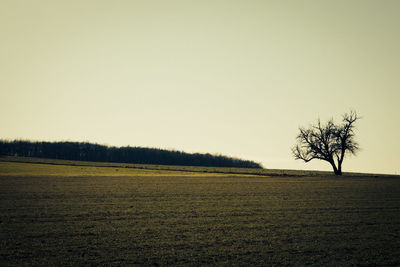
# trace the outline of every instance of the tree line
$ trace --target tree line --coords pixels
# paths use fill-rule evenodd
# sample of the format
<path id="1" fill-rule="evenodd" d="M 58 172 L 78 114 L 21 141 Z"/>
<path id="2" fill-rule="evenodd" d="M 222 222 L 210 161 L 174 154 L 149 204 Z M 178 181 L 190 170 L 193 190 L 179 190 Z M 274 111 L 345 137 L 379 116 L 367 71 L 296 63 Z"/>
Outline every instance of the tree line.
<path id="1" fill-rule="evenodd" d="M 70 160 L 87 161 L 125 163 L 146 164 L 171 165 L 196 166 L 223 167 L 258 168 L 263 168 L 260 164 L 253 161 L 239 159 L 221 155 L 216 155 L 197 153 L 188 153 L 180 151 L 160 149 L 156 148 L 132 147 L 128 146 L 124 147 L 118 147 L 95 144 L 87 142 L 38 142 L 23 140 L 16 140 L 12 141 L 4 140 L 0 140 L 0 155 L 8 156 L 29 157 L 46 158 Z"/>

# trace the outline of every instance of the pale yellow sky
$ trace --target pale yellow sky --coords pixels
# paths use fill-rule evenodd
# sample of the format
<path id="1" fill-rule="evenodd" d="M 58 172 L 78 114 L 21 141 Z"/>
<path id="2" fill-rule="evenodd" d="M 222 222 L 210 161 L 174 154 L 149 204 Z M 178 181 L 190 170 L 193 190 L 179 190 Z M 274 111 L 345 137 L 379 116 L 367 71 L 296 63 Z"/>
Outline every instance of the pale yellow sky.
<path id="1" fill-rule="evenodd" d="M 98 1 L 35 1 L 1 0 L 0 5 L 0 99 L 0 138 L 13 139 L 89 141 L 118 146 L 124 145 L 169 148 L 193 152 L 219 153 L 259 161 L 267 168 L 330 169 L 329 163 L 321 162 L 303 163 L 293 159 L 290 149 L 294 145 L 299 126 L 314 122 L 319 116 L 323 121 L 333 117 L 339 120 L 341 114 L 353 109 L 363 116 L 358 126 L 358 140 L 362 149 L 358 156 L 347 159 L 343 166 L 345 171 L 400 173 L 399 155 L 400 43 L 400 0 L 291 1 Z"/>

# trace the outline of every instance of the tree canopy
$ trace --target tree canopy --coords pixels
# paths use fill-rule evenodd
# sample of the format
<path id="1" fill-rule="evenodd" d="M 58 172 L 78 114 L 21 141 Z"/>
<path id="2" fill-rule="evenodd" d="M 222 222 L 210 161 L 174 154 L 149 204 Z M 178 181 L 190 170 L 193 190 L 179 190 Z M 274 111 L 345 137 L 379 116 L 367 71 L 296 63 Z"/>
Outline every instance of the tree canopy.
<path id="1" fill-rule="evenodd" d="M 188 153 L 180 151 L 168 150 L 154 148 L 134 147 L 114 147 L 84 142 L 35 142 L 23 140 L 18 140 L 10 141 L 0 140 L 0 155 L 27 157 L 49 158 L 84 161 L 110 162 L 127 163 L 170 165 L 199 166 L 222 167 L 260 168 L 263 168 L 260 164 L 252 161 L 239 159 L 221 155 L 215 155 L 199 153 Z"/>
<path id="2" fill-rule="evenodd" d="M 355 124 L 359 118 L 360 118 L 354 110 L 349 113 L 344 113 L 341 124 L 335 124 L 332 118 L 326 124 L 322 124 L 319 118 L 316 124 L 312 125 L 307 128 L 302 127 L 298 128 L 300 132 L 297 137 L 297 144 L 292 148 L 292 152 L 295 158 L 307 162 L 316 159 L 326 161 L 330 163 L 336 175 L 342 175 L 342 164 L 345 157 L 349 155 L 355 155 L 359 149 L 359 145 L 355 140 Z"/>

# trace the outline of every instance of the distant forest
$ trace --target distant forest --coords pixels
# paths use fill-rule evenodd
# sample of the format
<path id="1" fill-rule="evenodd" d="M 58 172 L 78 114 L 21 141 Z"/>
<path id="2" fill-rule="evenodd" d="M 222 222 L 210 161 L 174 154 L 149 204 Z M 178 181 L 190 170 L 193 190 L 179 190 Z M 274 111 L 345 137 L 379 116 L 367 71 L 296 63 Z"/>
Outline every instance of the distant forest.
<path id="1" fill-rule="evenodd" d="M 84 142 L 37 142 L 21 140 L 10 141 L 0 140 L 0 155 L 7 156 L 32 157 L 70 160 L 104 162 L 144 164 L 172 165 L 195 166 L 224 167 L 257 168 L 263 168 L 260 164 L 252 161 L 239 159 L 221 155 L 216 155 L 196 153 L 189 153 L 178 151 L 153 148 L 133 147 L 115 147 Z"/>

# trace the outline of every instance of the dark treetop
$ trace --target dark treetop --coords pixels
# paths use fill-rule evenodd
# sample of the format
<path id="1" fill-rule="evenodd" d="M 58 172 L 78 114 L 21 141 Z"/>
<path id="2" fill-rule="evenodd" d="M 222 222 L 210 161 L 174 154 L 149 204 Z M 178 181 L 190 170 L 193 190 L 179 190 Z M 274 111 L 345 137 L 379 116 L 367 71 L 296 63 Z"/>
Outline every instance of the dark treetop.
<path id="1" fill-rule="evenodd" d="M 84 142 L 36 142 L 21 140 L 10 141 L 0 140 L 0 155 L 28 157 L 48 158 L 59 159 L 85 161 L 110 162 L 145 164 L 173 165 L 196 166 L 225 167 L 256 168 L 262 168 L 261 164 L 251 161 L 234 158 L 221 155 L 217 155 L 194 153 L 187 153 L 180 151 L 166 150 L 154 148 L 132 147 L 114 147 Z"/>

